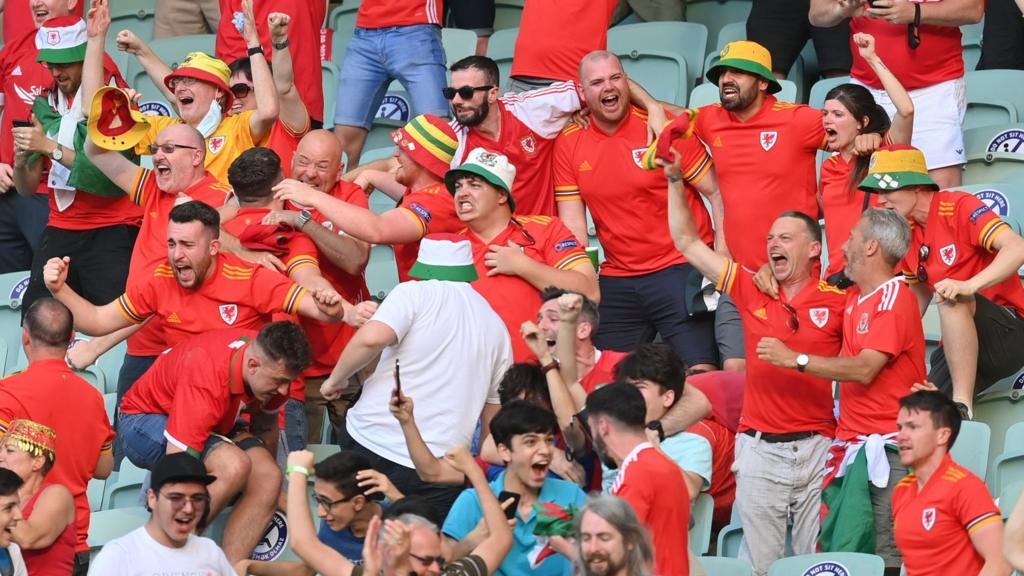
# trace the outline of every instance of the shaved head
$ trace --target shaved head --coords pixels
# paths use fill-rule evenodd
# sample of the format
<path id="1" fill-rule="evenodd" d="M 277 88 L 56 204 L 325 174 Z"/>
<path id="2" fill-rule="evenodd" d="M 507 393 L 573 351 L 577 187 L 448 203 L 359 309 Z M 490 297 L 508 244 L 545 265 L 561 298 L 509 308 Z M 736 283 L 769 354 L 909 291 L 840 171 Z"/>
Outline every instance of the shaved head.
<path id="1" fill-rule="evenodd" d="M 159 142 L 164 143 L 169 142 L 182 145 L 191 146 L 203 152 L 203 156 L 205 159 L 205 141 L 201 133 L 193 127 L 186 124 L 172 124 L 163 129 L 160 134 Z"/>
<path id="2" fill-rule="evenodd" d="M 614 60 L 619 71 L 623 71 L 622 65 L 617 55 L 607 50 L 597 50 L 591 52 L 584 56 L 579 65 L 579 75 L 581 84 L 585 82 L 588 76 L 586 72 L 590 64 L 594 64 L 599 62 L 603 62 L 607 60 Z"/>
<path id="3" fill-rule="evenodd" d="M 299 142 L 292 160 L 291 177 L 318 189 L 323 192 L 328 193 L 336 184 L 342 167 L 341 163 L 342 149 L 340 143 L 335 135 L 327 130 L 317 129 L 309 132 Z"/>

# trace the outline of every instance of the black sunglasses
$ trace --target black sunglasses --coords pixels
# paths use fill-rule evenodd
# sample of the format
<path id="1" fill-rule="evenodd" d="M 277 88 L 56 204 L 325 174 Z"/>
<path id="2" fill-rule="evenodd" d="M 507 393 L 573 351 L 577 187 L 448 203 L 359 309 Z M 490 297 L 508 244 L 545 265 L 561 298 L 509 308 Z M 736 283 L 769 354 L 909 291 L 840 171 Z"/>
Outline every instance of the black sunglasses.
<path id="1" fill-rule="evenodd" d="M 924 266 L 924 264 L 927 260 L 930 254 L 930 246 L 921 244 L 918 254 L 918 264 L 916 272 L 916 277 L 919 282 L 926 283 L 928 279 L 928 273 Z"/>
<path id="2" fill-rule="evenodd" d="M 800 324 L 797 312 L 795 308 L 789 304 L 785 303 L 781 303 L 782 306 L 790 316 L 787 319 L 787 327 L 793 332 L 798 332 Z"/>
<path id="3" fill-rule="evenodd" d="M 464 100 L 472 99 L 476 91 L 487 91 L 495 87 L 492 85 L 487 85 L 475 87 L 466 85 L 458 88 L 450 87 L 446 87 L 442 89 L 442 93 L 445 99 L 450 100 L 454 99 L 456 93 Z"/>
<path id="4" fill-rule="evenodd" d="M 425 566 L 430 566 L 436 562 L 439 568 L 444 569 L 446 562 L 443 556 L 420 556 L 410 553 L 409 554 L 410 557 L 414 558 L 420 562 Z"/>
<path id="5" fill-rule="evenodd" d="M 163 152 L 165 154 L 172 154 L 179 148 L 194 150 L 198 150 L 199 148 L 191 146 L 169 143 L 163 144 L 153 144 L 149 145 L 149 151 L 151 155 L 155 155 L 158 150 Z"/>
<path id="6" fill-rule="evenodd" d="M 254 90 L 250 85 L 243 83 L 238 83 L 231 86 L 230 85 L 230 89 L 233 95 L 237 98 L 245 98 Z"/>

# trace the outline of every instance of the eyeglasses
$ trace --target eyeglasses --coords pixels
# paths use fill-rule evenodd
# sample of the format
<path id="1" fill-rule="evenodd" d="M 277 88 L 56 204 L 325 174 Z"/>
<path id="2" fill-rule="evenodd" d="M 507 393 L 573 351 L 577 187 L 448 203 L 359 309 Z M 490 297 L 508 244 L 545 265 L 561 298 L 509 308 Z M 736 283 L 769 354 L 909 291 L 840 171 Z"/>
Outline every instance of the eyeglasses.
<path id="1" fill-rule="evenodd" d="M 349 501 L 357 495 L 346 497 L 336 500 L 331 500 L 322 495 L 314 494 L 314 499 L 318 505 L 329 511 L 335 506 Z"/>
<path id="2" fill-rule="evenodd" d="M 237 98 L 245 98 L 253 91 L 253 87 L 247 84 L 243 83 L 237 83 L 229 87 L 233 95 Z"/>
<path id="3" fill-rule="evenodd" d="M 196 78 L 185 76 L 172 78 L 168 83 L 168 86 L 173 92 L 179 84 L 185 86 L 191 86 L 195 84 L 198 80 Z"/>
<path id="4" fill-rule="evenodd" d="M 198 508 L 204 506 L 209 503 L 210 497 L 206 494 L 199 494 L 187 495 L 179 493 L 160 493 L 161 496 L 170 502 L 173 508 L 180 508 L 184 506 L 186 501 L 191 502 L 192 506 Z"/>
<path id="5" fill-rule="evenodd" d="M 475 87 L 466 85 L 458 88 L 450 87 L 446 87 L 442 89 L 442 93 L 445 99 L 450 100 L 454 99 L 456 94 L 464 100 L 472 99 L 476 91 L 487 91 L 495 87 L 492 85 L 487 85 Z"/>
<path id="6" fill-rule="evenodd" d="M 446 561 L 442 556 L 427 556 L 423 557 L 410 553 L 409 555 L 425 565 L 425 566 L 429 566 L 437 562 L 438 567 L 442 569 L 444 568 Z"/>
<path id="7" fill-rule="evenodd" d="M 150 155 L 155 155 L 158 150 L 166 154 L 173 154 L 177 149 L 181 148 L 193 150 L 198 150 L 199 148 L 191 146 L 168 143 L 163 144 L 153 144 L 149 145 L 149 149 Z"/>
<path id="8" fill-rule="evenodd" d="M 919 249 L 918 258 L 918 264 L 916 272 L 916 277 L 919 282 L 926 283 L 928 279 L 928 273 L 924 266 L 924 264 L 927 260 L 930 254 L 930 246 L 922 244 Z"/>
<path id="9" fill-rule="evenodd" d="M 785 303 L 781 303 L 782 307 L 789 315 L 787 319 L 787 327 L 793 332 L 797 332 L 800 325 L 797 310 L 789 304 Z"/>

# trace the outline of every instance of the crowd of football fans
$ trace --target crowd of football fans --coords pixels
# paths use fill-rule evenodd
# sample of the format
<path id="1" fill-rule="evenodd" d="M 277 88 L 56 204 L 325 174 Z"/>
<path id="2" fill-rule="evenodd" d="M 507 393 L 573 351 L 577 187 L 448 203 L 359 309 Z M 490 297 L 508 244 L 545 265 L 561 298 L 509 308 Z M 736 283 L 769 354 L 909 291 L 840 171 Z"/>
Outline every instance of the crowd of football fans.
<path id="1" fill-rule="evenodd" d="M 216 54 L 184 53 L 173 69 L 138 34 L 111 26 L 111 0 L 6 0 L 0 61 L 0 274 L 30 271 L 21 301 L 25 368 L 0 383 L 0 575 L 315 574 L 678 575 L 716 573 L 702 565 L 708 534 L 743 527 L 738 554 L 760 576 L 784 556 L 846 551 L 876 555 L 888 574 L 1003 574 L 1024 568 L 1024 511 L 1004 520 L 985 483 L 949 455 L 977 395 L 1024 367 L 1024 239 L 989 203 L 963 190 L 965 79 L 960 27 L 985 20 L 981 68 L 1024 68 L 1024 24 L 1021 0 L 752 0 L 746 40 L 728 43 L 701 80 L 717 85 L 720 102 L 692 109 L 654 99 L 606 48 L 606 30 L 621 21 L 685 20 L 683 0 L 526 0 L 508 80 L 486 54 L 496 12 L 493 0 L 363 0 L 339 67 L 334 118 L 326 118 L 321 68 L 328 3 L 300 0 L 156 0 L 155 38 L 215 32 Z M 99 547 L 86 486 L 130 466 L 148 471 L 139 498 L 148 516 Z M 822 111 L 775 98 L 808 38 L 814 42 L 821 77 L 851 75 L 827 93 Z M 411 118 L 392 132 L 393 152 L 383 160 L 364 149 L 384 94 L 396 79 L 409 95 Z M 81 373 L 125 340 L 112 422 L 103 398 Z M 106 49 L 115 45 L 172 106 L 162 113 L 131 87 Z M 447 63 L 440 29 L 446 23 L 478 33 L 477 53 Z M 367 290 L 367 270 L 383 266 L 379 250 L 393 251 L 399 282 L 381 301 Z M 927 351 L 923 315 L 937 314 L 942 342 Z M 371 193 L 391 204 L 371 210 Z"/>

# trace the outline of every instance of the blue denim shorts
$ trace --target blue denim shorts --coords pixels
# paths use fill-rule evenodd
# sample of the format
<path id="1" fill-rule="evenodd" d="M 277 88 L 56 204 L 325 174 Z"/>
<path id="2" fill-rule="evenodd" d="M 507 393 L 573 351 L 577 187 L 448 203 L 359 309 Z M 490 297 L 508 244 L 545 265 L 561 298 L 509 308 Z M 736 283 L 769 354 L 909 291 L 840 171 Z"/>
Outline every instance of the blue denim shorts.
<path id="1" fill-rule="evenodd" d="M 391 80 L 399 80 L 411 98 L 412 115 L 431 114 L 446 117 L 450 115 L 449 106 L 441 93 L 447 82 L 444 50 L 442 45 L 440 28 L 435 25 L 424 24 L 377 29 L 356 28 L 354 35 L 348 45 L 340 73 L 336 108 L 334 121 L 336 125 L 354 126 L 369 130 Z"/>
<path id="2" fill-rule="evenodd" d="M 122 414 L 119 415 L 119 428 L 116 440 L 120 447 L 120 451 L 135 465 L 144 469 L 149 469 L 166 453 L 167 441 L 165 434 L 168 416 L 164 414 Z M 211 434 L 204 446 L 203 457 L 217 446 L 231 440 L 219 435 Z"/>

